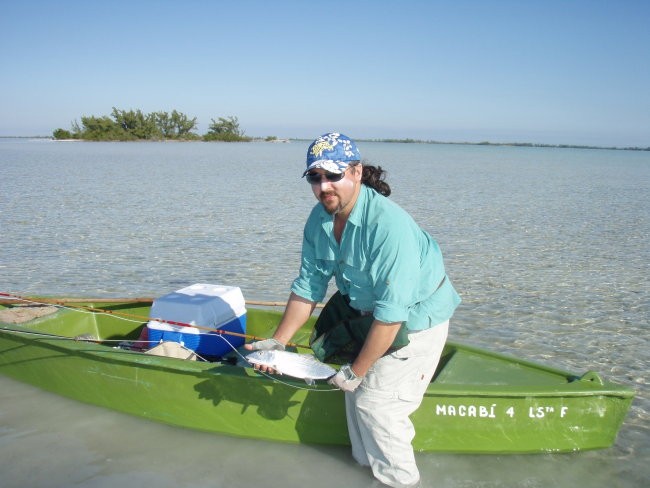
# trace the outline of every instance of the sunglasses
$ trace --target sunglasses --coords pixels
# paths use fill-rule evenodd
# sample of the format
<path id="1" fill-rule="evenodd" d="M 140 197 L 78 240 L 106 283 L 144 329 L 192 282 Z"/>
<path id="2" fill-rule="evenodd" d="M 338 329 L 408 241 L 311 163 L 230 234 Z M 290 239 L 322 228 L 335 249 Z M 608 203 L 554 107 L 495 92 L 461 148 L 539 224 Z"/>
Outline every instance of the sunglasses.
<path id="1" fill-rule="evenodd" d="M 329 182 L 333 183 L 342 180 L 348 168 L 347 167 L 344 171 L 338 174 L 336 173 L 307 173 L 305 176 L 307 182 L 312 185 L 320 184 L 324 178 Z"/>

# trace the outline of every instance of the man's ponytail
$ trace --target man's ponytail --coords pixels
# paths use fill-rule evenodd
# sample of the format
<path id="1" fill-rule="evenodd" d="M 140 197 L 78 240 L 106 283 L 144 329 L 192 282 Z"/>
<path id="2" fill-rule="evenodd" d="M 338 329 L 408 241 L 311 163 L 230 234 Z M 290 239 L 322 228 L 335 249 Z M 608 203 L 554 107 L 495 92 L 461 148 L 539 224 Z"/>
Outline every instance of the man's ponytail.
<path id="1" fill-rule="evenodd" d="M 386 171 L 382 170 L 381 166 L 373 166 L 364 164 L 361 182 L 367 186 L 372 188 L 382 195 L 388 197 L 391 193 L 390 185 L 385 181 Z"/>

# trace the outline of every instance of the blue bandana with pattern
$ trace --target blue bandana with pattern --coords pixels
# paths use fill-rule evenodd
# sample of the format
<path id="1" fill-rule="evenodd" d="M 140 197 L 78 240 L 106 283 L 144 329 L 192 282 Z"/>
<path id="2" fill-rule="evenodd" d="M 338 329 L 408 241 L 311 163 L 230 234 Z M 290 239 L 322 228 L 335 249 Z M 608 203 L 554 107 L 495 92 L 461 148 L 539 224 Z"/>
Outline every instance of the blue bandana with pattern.
<path id="1" fill-rule="evenodd" d="M 343 134 L 332 132 L 323 135 L 316 139 L 308 148 L 306 164 L 307 168 L 304 174 L 313 169 L 322 169 L 328 172 L 339 174 L 343 172 L 352 161 L 360 161 L 361 157 L 357 147 L 353 140 Z"/>

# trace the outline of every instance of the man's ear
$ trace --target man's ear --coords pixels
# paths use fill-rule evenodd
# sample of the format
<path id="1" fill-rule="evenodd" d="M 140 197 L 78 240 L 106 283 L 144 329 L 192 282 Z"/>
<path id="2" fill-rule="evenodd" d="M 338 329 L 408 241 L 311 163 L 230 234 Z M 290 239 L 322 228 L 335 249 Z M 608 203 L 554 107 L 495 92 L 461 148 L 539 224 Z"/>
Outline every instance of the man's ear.
<path id="1" fill-rule="evenodd" d="M 357 164 L 352 167 L 354 173 L 355 181 L 361 181 L 363 173 L 363 168 L 361 164 Z"/>

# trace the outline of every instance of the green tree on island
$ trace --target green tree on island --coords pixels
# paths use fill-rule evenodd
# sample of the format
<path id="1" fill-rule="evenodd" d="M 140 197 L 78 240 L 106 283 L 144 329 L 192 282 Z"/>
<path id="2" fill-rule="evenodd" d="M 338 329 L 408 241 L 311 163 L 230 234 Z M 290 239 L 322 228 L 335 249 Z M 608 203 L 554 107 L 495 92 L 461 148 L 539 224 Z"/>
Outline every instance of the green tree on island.
<path id="1" fill-rule="evenodd" d="M 189 137 L 192 133 L 197 127 L 196 117 L 190 119 L 184 114 L 173 110 L 170 116 L 167 112 L 156 112 L 155 114 L 157 126 L 160 128 L 163 137 L 169 139 L 184 139 Z"/>
<path id="2" fill-rule="evenodd" d="M 203 139 L 207 141 L 224 141 L 228 142 L 241 141 L 249 141 L 252 139 L 245 136 L 244 131 L 240 129 L 239 125 L 238 118 L 234 116 L 230 116 L 226 118 L 219 117 L 218 121 L 212 120 L 207 134 L 203 136 Z"/>

